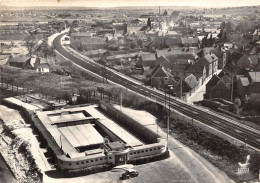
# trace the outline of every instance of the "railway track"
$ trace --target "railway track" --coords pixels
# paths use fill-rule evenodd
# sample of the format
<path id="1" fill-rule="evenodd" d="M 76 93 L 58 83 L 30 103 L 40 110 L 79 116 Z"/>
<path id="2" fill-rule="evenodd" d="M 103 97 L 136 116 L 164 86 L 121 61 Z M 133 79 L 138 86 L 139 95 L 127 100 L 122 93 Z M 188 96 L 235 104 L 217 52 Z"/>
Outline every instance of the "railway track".
<path id="1" fill-rule="evenodd" d="M 200 108 L 195 106 L 192 106 L 178 99 L 171 96 L 170 97 L 170 108 L 175 110 L 191 118 L 207 125 L 218 130 L 235 138 L 243 142 L 252 148 L 260 152 L 260 131 L 237 122 L 233 120 L 223 116 L 216 114 L 212 112 L 208 111 L 207 112 Z M 123 74 L 112 69 L 104 66 L 94 61 L 83 55 L 78 54 L 77 52 L 68 47 L 61 46 L 61 37 L 65 34 L 61 34 L 55 38 L 53 43 L 55 48 L 58 52 L 78 65 L 90 71 L 108 79 L 133 91 L 137 93 L 148 97 L 154 99 L 164 105 L 165 100 L 165 96 L 164 92 L 147 87 L 144 86 L 143 83 Z M 169 97 L 167 94 L 167 104 L 169 99 Z M 104 73 L 104 69 L 107 71 Z"/>

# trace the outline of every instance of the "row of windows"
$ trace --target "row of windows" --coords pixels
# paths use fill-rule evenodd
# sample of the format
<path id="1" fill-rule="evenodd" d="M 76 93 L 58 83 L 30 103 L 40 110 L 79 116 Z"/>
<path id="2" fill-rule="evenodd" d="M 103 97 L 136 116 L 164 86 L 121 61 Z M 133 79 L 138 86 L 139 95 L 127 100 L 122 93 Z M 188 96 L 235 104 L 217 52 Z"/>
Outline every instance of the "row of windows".
<path id="1" fill-rule="evenodd" d="M 94 162 L 94 159 L 85 161 L 79 162 L 77 162 L 76 165 L 88 163 L 92 162 L 90 163 Z M 98 160 L 102 161 L 103 159 L 103 158 L 101 158 L 97 159 L 99 158 L 95 159 L 95 161 L 100 161 Z M 72 163 L 69 163 L 69 166 L 72 166 Z M 104 157 L 104 159 L 105 160 L 108 158 L 106 157 Z M 112 159 L 112 157 L 109 157 L 109 159 Z M 63 164 L 63 162 L 60 163 Z"/>
<path id="2" fill-rule="evenodd" d="M 132 152 L 134 153 L 130 153 L 130 155 L 142 153 L 150 151 L 157 150 L 157 149 L 160 150 L 160 147 L 156 148 L 152 149 L 153 148 L 149 149 L 143 150 Z"/>

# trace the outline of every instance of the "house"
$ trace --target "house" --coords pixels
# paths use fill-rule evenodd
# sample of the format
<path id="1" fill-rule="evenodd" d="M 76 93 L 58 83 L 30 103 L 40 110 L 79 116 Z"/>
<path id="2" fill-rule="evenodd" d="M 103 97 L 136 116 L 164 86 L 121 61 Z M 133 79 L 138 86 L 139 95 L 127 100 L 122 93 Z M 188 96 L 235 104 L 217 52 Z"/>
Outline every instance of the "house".
<path id="1" fill-rule="evenodd" d="M 230 100 L 230 85 L 228 88 L 228 84 L 226 84 L 224 80 L 222 80 L 219 76 L 215 75 L 213 75 L 213 76 L 210 80 L 206 85 L 206 94 L 205 92 L 204 97 L 205 99 L 220 98 L 227 100 Z M 224 78 L 225 80 L 227 79 L 225 78 Z"/>
<path id="2" fill-rule="evenodd" d="M 24 56 L 14 56 L 12 53 L 9 57 L 8 62 L 7 60 L 6 65 L 12 66 L 15 67 L 23 68 L 25 63 L 30 59 L 30 57 Z"/>
<path id="3" fill-rule="evenodd" d="M 167 84 L 168 85 L 176 85 L 177 82 L 173 79 L 173 77 L 170 73 L 166 71 L 164 67 L 160 64 L 156 66 L 153 70 L 151 74 L 151 87 L 160 88 L 165 88 Z"/>
<path id="4" fill-rule="evenodd" d="M 250 68 L 251 62 L 247 55 L 243 54 L 243 55 L 240 59 L 235 61 L 237 67 L 242 68 Z"/>
<path id="5" fill-rule="evenodd" d="M 196 64 L 191 64 L 187 67 L 185 68 L 184 73 L 185 73 L 184 75 L 186 76 L 192 74 L 197 78 L 195 79 L 199 80 L 201 77 L 202 83 L 203 84 L 206 78 L 206 67 L 203 65 L 198 64 L 194 63 Z"/>
<path id="6" fill-rule="evenodd" d="M 148 69 L 153 67 L 155 66 L 156 58 L 155 54 L 151 53 L 143 53 L 139 56 L 139 61 L 141 66 L 142 65 L 144 69 L 144 70 L 148 70 Z"/>
<path id="7" fill-rule="evenodd" d="M 226 65 L 227 62 L 230 58 L 230 51 L 229 49 L 224 47 L 225 48 L 218 47 L 211 52 L 216 55 L 218 58 L 218 69 L 223 69 Z"/>
<path id="8" fill-rule="evenodd" d="M 46 58 L 42 58 L 38 57 L 37 58 L 33 57 L 31 58 L 24 64 L 24 68 L 27 69 L 35 70 L 35 71 L 44 73 L 49 72 L 50 72 L 50 66 Z"/>
<path id="9" fill-rule="evenodd" d="M 204 65 L 206 69 L 206 73 L 207 77 L 212 75 L 217 72 L 218 66 L 218 57 L 214 54 L 210 53 L 208 54 L 207 54 L 201 58 L 199 60 L 196 64 L 200 65 Z"/>

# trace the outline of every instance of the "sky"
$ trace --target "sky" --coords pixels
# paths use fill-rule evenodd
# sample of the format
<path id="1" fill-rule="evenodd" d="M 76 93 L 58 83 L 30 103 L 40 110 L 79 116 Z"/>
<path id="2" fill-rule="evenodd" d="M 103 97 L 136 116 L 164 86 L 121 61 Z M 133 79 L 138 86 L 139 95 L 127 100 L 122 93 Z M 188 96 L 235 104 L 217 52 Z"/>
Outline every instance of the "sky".
<path id="1" fill-rule="evenodd" d="M 192 6 L 213 7 L 223 7 L 246 6 L 253 6 L 260 5 L 260 0 L 0 0 L 1 5 L 16 6 L 67 6 L 90 7 L 107 7 L 130 6 Z"/>

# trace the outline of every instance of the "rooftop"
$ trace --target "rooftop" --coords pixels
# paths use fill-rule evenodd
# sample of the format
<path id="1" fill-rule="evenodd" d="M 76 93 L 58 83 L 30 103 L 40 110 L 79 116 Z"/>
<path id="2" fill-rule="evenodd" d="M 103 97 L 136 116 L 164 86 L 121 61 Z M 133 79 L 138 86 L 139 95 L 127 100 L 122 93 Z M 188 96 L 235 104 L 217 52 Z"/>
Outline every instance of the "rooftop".
<path id="1" fill-rule="evenodd" d="M 253 81 L 251 82 L 260 82 L 260 72 L 248 72 L 249 75 L 251 80 Z"/>

